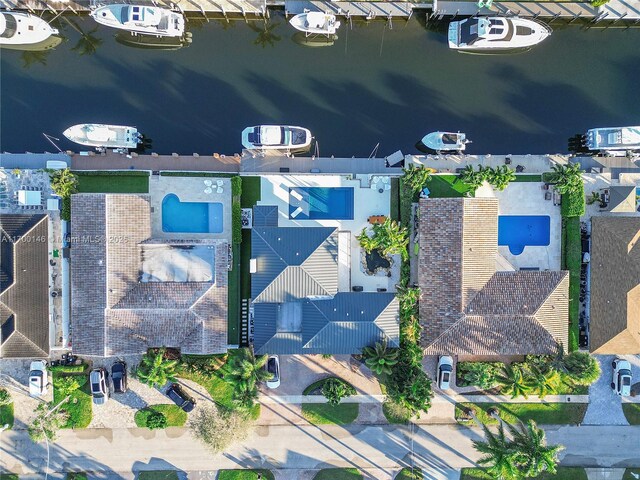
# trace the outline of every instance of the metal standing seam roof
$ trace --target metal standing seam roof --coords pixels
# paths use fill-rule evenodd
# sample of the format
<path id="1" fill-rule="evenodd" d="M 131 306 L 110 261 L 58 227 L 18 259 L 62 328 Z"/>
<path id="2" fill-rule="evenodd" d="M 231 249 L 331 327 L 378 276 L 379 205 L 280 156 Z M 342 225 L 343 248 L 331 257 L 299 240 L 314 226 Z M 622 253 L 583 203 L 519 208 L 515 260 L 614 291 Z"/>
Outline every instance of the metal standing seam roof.
<path id="1" fill-rule="evenodd" d="M 48 266 L 49 254 L 48 215 L 2 214 L 0 218 L 0 320 L 2 326 L 2 334 L 0 352 L 0 357 L 49 357 L 49 271 Z"/>
<path id="2" fill-rule="evenodd" d="M 269 205 L 270 206 L 257 206 L 259 205 L 253 207 L 253 215 L 252 219 L 253 227 L 278 227 L 278 207 Z"/>

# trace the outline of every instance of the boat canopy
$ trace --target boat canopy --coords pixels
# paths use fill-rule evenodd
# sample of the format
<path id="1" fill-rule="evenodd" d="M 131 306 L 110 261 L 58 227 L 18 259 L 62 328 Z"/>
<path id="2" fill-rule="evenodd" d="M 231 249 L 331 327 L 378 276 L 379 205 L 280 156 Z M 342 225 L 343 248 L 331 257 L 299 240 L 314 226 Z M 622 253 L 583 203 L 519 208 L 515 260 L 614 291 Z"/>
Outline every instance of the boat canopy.
<path id="1" fill-rule="evenodd" d="M 600 150 L 604 149 L 615 150 L 640 149 L 640 126 L 633 126 L 631 127 L 599 128 L 589 130 L 587 133 L 587 147 L 592 150 Z"/>
<path id="2" fill-rule="evenodd" d="M 17 30 L 17 22 L 14 16 L 8 13 L 3 12 L 0 16 L 0 37 L 5 38 L 10 38 L 14 36 Z"/>

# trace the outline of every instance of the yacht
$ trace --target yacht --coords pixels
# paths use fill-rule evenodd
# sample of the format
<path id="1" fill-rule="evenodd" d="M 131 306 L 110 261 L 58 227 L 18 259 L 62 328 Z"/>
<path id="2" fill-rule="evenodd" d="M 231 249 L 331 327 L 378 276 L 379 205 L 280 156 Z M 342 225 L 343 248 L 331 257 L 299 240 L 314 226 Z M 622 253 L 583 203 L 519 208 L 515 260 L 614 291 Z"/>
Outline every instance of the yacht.
<path id="1" fill-rule="evenodd" d="M 430 133 L 424 136 L 421 141 L 422 144 L 429 149 L 438 152 L 461 152 L 465 150 L 466 144 L 472 142 L 466 138 L 466 134 L 462 133 L 442 132 L 439 131 Z"/>
<path id="2" fill-rule="evenodd" d="M 304 32 L 307 36 L 312 35 L 334 35 L 341 24 L 332 13 L 314 12 L 305 12 L 294 16 L 290 21 L 291 25 L 298 30 Z"/>
<path id="3" fill-rule="evenodd" d="M 143 142 L 144 138 L 135 127 L 99 124 L 78 124 L 68 128 L 63 132 L 64 136 L 73 142 L 83 145 L 98 148 L 114 148 L 135 149 Z"/>
<path id="4" fill-rule="evenodd" d="M 518 50 L 522 51 L 527 50 L 546 39 L 552 32 L 550 27 L 536 20 L 513 17 L 477 17 L 449 23 L 448 40 L 450 48 L 464 52 L 475 53 L 498 53 Z"/>
<path id="5" fill-rule="evenodd" d="M 185 19 L 182 13 L 166 8 L 149 5 L 110 4 L 98 7 L 89 14 L 99 23 L 106 26 L 141 34 L 154 35 L 161 37 L 180 37 L 184 34 L 185 26 Z"/>
<path id="6" fill-rule="evenodd" d="M 43 43 L 52 36 L 58 34 L 58 30 L 52 27 L 43 19 L 29 13 L 9 11 L 0 11 L 0 46 L 7 48 L 22 49 L 21 47 L 30 46 Z"/>
<path id="7" fill-rule="evenodd" d="M 629 127 L 618 127 L 596 128 L 588 130 L 585 136 L 585 144 L 588 149 L 594 151 L 613 151 L 629 151 L 640 150 L 640 126 L 633 126 Z"/>
<path id="8" fill-rule="evenodd" d="M 242 133 L 242 143 L 243 147 L 249 150 L 276 150 L 305 151 L 309 149 L 311 144 L 312 139 L 311 132 L 307 129 L 301 127 L 291 126 L 264 125 L 245 128 Z"/>

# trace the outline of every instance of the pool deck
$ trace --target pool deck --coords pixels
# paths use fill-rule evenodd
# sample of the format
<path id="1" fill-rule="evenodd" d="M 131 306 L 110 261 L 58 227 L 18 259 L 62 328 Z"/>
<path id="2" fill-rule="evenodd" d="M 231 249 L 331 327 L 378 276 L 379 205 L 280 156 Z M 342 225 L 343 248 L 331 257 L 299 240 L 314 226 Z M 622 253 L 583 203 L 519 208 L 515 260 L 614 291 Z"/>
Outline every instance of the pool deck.
<path id="1" fill-rule="evenodd" d="M 476 193 L 476 197 L 494 197 L 499 199 L 499 215 L 546 215 L 550 217 L 550 241 L 548 246 L 526 246 L 523 252 L 519 255 L 511 255 L 508 246 L 498 246 L 498 254 L 515 269 L 531 267 L 537 267 L 541 270 L 560 270 L 561 264 L 561 219 L 560 206 L 554 206 L 552 200 L 545 200 L 545 190 L 542 189 L 543 183 L 536 183 L 518 182 L 510 184 L 503 192 L 495 191 L 488 185 L 481 187 Z M 498 270 L 509 270 L 508 266 L 501 262 L 499 257 Z"/>
<path id="2" fill-rule="evenodd" d="M 152 233 L 155 238 L 188 239 L 221 239 L 231 243 L 232 229 L 231 204 L 231 183 L 229 178 L 206 177 L 183 177 L 151 175 L 149 183 L 149 192 L 151 196 L 152 214 Z M 183 202 L 203 202 L 212 203 L 217 202 L 223 204 L 223 231 L 219 233 L 165 233 L 162 229 L 162 202 L 167 194 L 175 194 Z M 204 192 L 205 187 L 204 180 L 223 181 L 223 194 L 214 193 L 208 194 Z"/>
<path id="3" fill-rule="evenodd" d="M 350 232 L 351 247 L 350 258 L 350 286 L 363 286 L 364 291 L 375 291 L 379 288 L 385 288 L 390 292 L 395 292 L 395 286 L 399 280 L 400 266 L 400 259 L 395 257 L 391 277 L 365 275 L 362 263 L 361 249 L 355 236 L 360 234 L 363 228 L 369 226 L 367 220 L 370 215 L 390 215 L 390 189 L 381 193 L 376 189 L 370 189 L 370 175 L 359 175 L 353 180 L 351 176 L 339 175 L 281 175 L 263 175 L 261 183 L 261 200 L 257 205 L 274 205 L 278 207 L 279 219 L 277 224 L 281 227 L 313 227 L 317 226 L 336 227 L 342 232 Z M 298 220 L 289 218 L 289 187 L 354 187 L 354 220 Z M 342 291 L 350 290 L 349 282 L 339 282 L 344 286 Z"/>

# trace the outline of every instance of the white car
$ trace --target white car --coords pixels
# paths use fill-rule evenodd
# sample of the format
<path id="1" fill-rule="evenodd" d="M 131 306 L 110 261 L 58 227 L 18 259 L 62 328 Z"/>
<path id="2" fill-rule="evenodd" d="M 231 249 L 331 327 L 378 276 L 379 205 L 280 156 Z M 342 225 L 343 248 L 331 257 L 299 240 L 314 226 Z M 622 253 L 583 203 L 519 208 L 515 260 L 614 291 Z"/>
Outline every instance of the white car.
<path id="1" fill-rule="evenodd" d="M 268 388 L 274 389 L 279 387 L 280 383 L 279 358 L 275 355 L 270 355 L 264 368 L 273 376 L 269 380 L 265 381 Z"/>
<path id="2" fill-rule="evenodd" d="M 46 395 L 48 391 L 48 380 L 47 363 L 44 361 L 34 361 L 30 363 L 29 384 L 29 392 L 31 396 L 37 397 Z"/>
<path id="3" fill-rule="evenodd" d="M 450 356 L 440 356 L 439 358 L 437 370 L 437 381 L 438 387 L 442 390 L 448 390 L 450 387 L 450 382 L 453 369 L 453 358 Z"/>
<path id="4" fill-rule="evenodd" d="M 611 387 L 617 395 L 624 396 L 629 396 L 630 394 L 632 380 L 631 365 L 627 360 L 617 358 L 612 362 L 613 370 L 613 375 Z"/>

